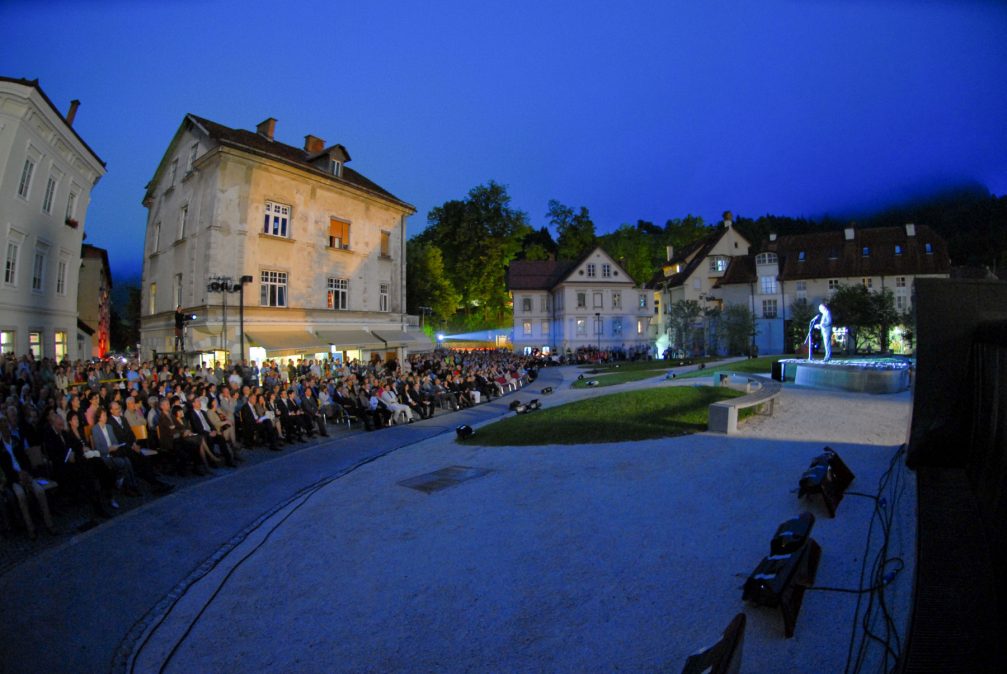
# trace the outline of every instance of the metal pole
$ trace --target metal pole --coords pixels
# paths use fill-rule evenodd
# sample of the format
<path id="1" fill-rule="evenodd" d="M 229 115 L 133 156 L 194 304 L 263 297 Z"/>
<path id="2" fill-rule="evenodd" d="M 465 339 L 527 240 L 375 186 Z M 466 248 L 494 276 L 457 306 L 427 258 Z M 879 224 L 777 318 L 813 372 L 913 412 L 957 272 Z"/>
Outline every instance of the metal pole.
<path id="1" fill-rule="evenodd" d="M 240 338 L 241 352 L 239 360 L 239 364 L 245 360 L 245 340 L 243 322 L 243 308 L 244 304 L 243 300 L 244 294 L 244 288 L 245 282 L 243 277 L 239 282 L 239 324 Z"/>
<path id="2" fill-rule="evenodd" d="M 225 284 L 223 291 L 223 302 L 222 306 L 223 314 L 223 344 L 222 344 L 225 355 L 225 362 L 227 359 L 227 355 L 229 352 L 228 343 L 227 320 L 227 297 L 231 289 L 231 285 L 232 281 L 230 277 L 226 277 Z"/>

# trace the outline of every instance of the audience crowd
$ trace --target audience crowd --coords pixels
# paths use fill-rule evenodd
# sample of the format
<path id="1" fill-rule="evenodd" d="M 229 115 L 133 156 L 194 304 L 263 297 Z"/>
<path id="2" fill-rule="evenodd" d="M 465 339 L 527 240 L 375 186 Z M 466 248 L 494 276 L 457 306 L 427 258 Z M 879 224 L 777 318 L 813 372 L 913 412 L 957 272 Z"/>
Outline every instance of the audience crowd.
<path id="1" fill-rule="evenodd" d="M 176 486 L 161 475 L 206 475 L 219 466 L 236 467 L 247 451 L 262 447 L 281 452 L 281 447 L 329 434 L 328 425 L 360 423 L 368 431 L 429 418 L 439 411 L 463 409 L 514 391 L 536 377 L 538 368 L 552 362 L 537 355 L 521 356 L 505 350 L 441 351 L 411 355 L 403 361 L 344 362 L 293 359 L 188 368 L 166 357 L 151 361 L 115 359 L 55 363 L 49 359 L 0 355 L 0 507 L 2 532 L 9 535 L 19 516 L 29 537 L 36 538 L 37 518 L 50 533 L 56 534 L 51 509 L 63 503 L 87 503 L 95 521 L 110 517 L 122 498 L 169 492 Z"/>

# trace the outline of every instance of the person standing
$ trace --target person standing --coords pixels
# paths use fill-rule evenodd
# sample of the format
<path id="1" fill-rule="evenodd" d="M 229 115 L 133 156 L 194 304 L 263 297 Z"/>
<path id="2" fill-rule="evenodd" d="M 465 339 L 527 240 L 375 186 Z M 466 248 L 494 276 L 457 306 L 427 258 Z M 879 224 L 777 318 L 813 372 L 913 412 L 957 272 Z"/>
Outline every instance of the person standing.
<path id="1" fill-rule="evenodd" d="M 178 305 L 175 311 L 174 318 L 174 330 L 175 340 L 174 345 L 175 351 L 184 351 L 184 345 L 183 332 L 185 325 L 185 315 L 183 314 L 181 305 Z"/>
<path id="2" fill-rule="evenodd" d="M 829 361 L 831 358 L 832 319 L 830 310 L 826 303 L 820 303 L 819 308 L 818 327 L 821 334 L 824 354 L 824 361 Z"/>

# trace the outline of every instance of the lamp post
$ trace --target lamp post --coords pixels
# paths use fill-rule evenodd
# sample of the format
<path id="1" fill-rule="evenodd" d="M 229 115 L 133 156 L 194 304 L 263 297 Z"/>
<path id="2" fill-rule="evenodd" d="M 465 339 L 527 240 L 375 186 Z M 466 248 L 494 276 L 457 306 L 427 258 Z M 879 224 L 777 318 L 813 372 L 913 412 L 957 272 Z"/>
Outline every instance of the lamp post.
<path id="1" fill-rule="evenodd" d="M 241 360 L 245 360 L 245 343 L 243 317 L 244 304 L 243 299 L 244 295 L 243 291 L 244 285 L 253 281 L 253 277 L 250 275 L 244 275 L 240 277 L 237 289 L 239 293 L 239 323 L 241 351 Z"/>

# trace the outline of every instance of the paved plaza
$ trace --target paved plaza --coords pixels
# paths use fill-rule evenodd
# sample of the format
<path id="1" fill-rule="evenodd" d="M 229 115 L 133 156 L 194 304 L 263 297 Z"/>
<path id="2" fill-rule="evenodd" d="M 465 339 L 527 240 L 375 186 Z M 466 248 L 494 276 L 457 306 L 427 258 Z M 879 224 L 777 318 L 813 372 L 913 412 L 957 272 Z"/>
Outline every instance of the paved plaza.
<path id="1" fill-rule="evenodd" d="M 548 368 L 529 389 L 468 411 L 377 432 L 349 435 L 240 470 L 159 499 L 31 559 L 0 576 L 6 606 L 0 638 L 4 671 L 270 672 L 395 671 L 679 671 L 687 655 L 712 642 L 739 610 L 748 614 L 743 672 L 838 671 L 845 665 L 857 595 L 829 592 L 807 592 L 794 639 L 785 639 L 779 613 L 741 602 L 741 584 L 763 556 L 778 523 L 809 508 L 818 517 L 813 536 L 824 549 L 816 585 L 857 588 L 874 504 L 871 499 L 850 494 L 830 520 L 820 506 L 796 500 L 797 478 L 826 443 L 836 449 L 857 476 L 850 490 L 872 494 L 904 438 L 912 399 L 908 393 L 877 397 L 786 386 L 773 415 L 743 422 L 738 437 L 703 433 L 686 437 L 616 444 L 522 447 L 459 446 L 453 439 L 456 424 L 480 425 L 506 413 L 510 400 L 540 397 L 546 405 L 643 386 L 692 385 L 660 379 L 605 389 L 570 390 L 576 368 Z M 899 463 L 903 494 L 891 504 L 895 514 L 888 554 L 901 557 L 905 568 L 885 590 L 895 623 L 904 631 L 909 615 L 914 546 L 913 481 Z M 452 465 L 485 469 L 487 474 L 430 494 L 398 483 Z M 557 387 L 553 396 L 538 396 L 543 386 Z"/>

